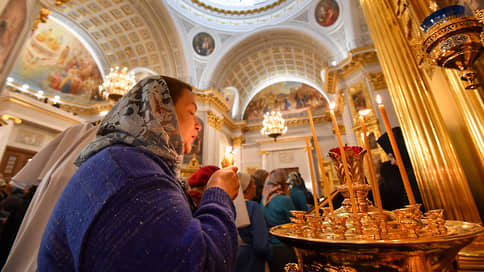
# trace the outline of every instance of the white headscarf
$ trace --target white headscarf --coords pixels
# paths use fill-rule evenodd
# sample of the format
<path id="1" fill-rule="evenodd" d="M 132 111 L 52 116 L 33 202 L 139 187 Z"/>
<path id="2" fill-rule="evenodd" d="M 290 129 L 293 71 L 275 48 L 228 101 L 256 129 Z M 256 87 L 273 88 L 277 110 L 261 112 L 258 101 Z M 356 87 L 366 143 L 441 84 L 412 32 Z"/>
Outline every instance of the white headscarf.
<path id="1" fill-rule="evenodd" d="M 242 189 L 242 191 L 245 191 L 248 187 L 250 183 L 251 179 L 251 176 L 249 174 L 241 172 L 238 172 L 238 174 L 240 185 Z"/>

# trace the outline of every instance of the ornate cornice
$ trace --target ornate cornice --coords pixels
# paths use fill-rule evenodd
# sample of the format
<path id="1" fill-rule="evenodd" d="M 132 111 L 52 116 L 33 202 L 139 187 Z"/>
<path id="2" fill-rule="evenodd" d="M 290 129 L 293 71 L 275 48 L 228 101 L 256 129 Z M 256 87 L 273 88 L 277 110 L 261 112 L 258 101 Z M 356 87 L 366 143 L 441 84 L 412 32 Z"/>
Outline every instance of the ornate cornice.
<path id="1" fill-rule="evenodd" d="M 31 99 L 25 99 L 25 97 L 17 96 L 18 97 L 10 96 L 0 97 L 0 104 L 5 103 L 13 103 L 40 113 L 46 114 L 55 118 L 63 120 L 72 123 L 76 124 L 80 122 L 81 118 L 75 116 L 69 117 L 70 114 L 66 113 L 62 114 L 52 110 L 49 110 L 41 106 L 37 105 L 33 102 L 35 101 L 28 101 Z"/>
<path id="2" fill-rule="evenodd" d="M 39 97 L 34 90 L 29 89 L 25 90 L 21 90 L 22 87 L 17 85 L 16 83 L 10 83 L 7 87 L 8 91 L 16 92 L 36 100 L 43 100 L 47 98 L 46 103 L 50 105 L 56 105 L 56 107 L 65 111 L 74 113 L 78 114 L 89 115 L 94 115 L 98 114 L 102 111 L 108 111 L 112 108 L 112 104 L 107 102 L 91 104 L 84 104 L 69 102 L 62 100 L 58 103 L 54 103 L 54 97 L 43 94 L 43 95 Z"/>
<path id="3" fill-rule="evenodd" d="M 212 89 L 202 90 L 193 88 L 193 93 L 197 102 L 202 102 L 207 103 L 214 106 L 222 113 L 224 113 L 228 111 L 231 107 L 229 104 L 222 96 L 217 90 Z"/>
<path id="4" fill-rule="evenodd" d="M 210 111 L 207 112 L 208 116 L 208 125 L 209 125 L 220 131 L 223 123 L 223 119 L 217 115 L 213 113 Z"/>
<path id="5" fill-rule="evenodd" d="M 358 48 L 350 51 L 347 58 L 338 64 L 334 66 L 326 67 L 325 72 L 324 70 L 325 76 L 324 83 L 326 92 L 331 94 L 335 93 L 336 89 L 336 84 L 339 78 L 343 78 L 347 77 L 353 73 L 358 70 L 363 66 L 370 63 L 378 62 L 378 58 L 375 50 L 373 46 L 368 46 L 366 47 Z"/>
<path id="6" fill-rule="evenodd" d="M 382 72 L 377 72 L 375 73 L 368 73 L 367 75 L 373 90 L 388 89 L 384 75 Z"/>
<path id="7" fill-rule="evenodd" d="M 290 118 L 285 120 L 285 123 L 287 127 L 294 127 L 298 126 L 309 125 L 309 120 L 306 116 L 302 118 Z M 313 115 L 313 122 L 316 123 L 331 122 L 331 118 L 329 114 L 330 113 L 322 113 L 324 114 L 317 115 Z M 261 121 L 260 123 L 249 124 L 245 127 L 244 131 L 249 131 L 247 132 L 261 130 L 262 126 L 262 125 Z"/>
<path id="8" fill-rule="evenodd" d="M 244 142 L 245 144 L 245 140 L 244 136 L 235 136 L 237 137 L 232 137 L 232 145 L 235 146 L 241 146 Z"/>

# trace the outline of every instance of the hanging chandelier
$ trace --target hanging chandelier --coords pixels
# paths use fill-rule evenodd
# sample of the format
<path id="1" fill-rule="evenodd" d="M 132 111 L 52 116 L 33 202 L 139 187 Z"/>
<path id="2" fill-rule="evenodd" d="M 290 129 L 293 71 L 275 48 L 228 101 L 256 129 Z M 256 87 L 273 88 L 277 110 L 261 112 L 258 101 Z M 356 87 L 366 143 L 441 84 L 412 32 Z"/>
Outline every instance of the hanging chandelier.
<path id="1" fill-rule="evenodd" d="M 120 70 L 119 65 L 114 68 L 110 68 L 110 73 L 106 76 L 104 81 L 102 85 L 99 85 L 99 89 L 100 93 L 104 99 L 108 99 L 116 101 L 120 99 L 123 95 L 127 93 L 136 82 L 135 80 L 134 73 L 128 73 L 128 68 L 126 67 Z"/>
<path id="2" fill-rule="evenodd" d="M 263 123 L 262 121 L 263 127 L 261 130 L 261 134 L 274 138 L 275 142 L 278 136 L 284 135 L 287 131 L 287 126 L 285 126 L 285 122 L 280 112 L 276 112 L 272 111 L 271 113 L 267 112 L 265 113 Z"/>

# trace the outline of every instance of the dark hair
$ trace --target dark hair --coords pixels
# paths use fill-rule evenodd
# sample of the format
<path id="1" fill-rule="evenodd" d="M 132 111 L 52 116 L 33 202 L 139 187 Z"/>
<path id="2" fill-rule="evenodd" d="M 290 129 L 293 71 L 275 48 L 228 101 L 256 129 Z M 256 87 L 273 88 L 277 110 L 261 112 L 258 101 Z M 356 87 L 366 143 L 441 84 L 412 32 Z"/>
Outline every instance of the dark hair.
<path id="1" fill-rule="evenodd" d="M 171 97 L 173 101 L 173 103 L 176 103 L 178 99 L 182 96 L 184 88 L 190 91 L 192 91 L 192 86 L 184 82 L 177 79 L 165 76 L 163 76 L 163 78 L 167 84 L 169 91 Z"/>

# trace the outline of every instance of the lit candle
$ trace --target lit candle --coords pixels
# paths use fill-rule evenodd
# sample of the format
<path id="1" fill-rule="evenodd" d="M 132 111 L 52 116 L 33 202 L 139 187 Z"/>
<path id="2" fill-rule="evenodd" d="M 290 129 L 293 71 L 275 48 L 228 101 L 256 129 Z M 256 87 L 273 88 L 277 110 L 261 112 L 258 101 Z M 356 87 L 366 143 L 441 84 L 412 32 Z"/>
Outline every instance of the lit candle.
<path id="1" fill-rule="evenodd" d="M 356 217 L 357 210 L 356 201 L 356 200 L 353 189 L 352 182 L 351 178 L 350 177 L 345 153 L 343 144 L 338 126 L 334 112 L 335 104 L 335 102 L 331 102 L 330 105 L 330 113 L 333 123 L 334 128 L 336 133 L 339 145 L 341 155 L 345 174 L 346 179 L 346 183 L 350 194 L 350 198 L 352 206 L 352 210 Z"/>
<path id="2" fill-rule="evenodd" d="M 308 114 L 308 118 L 312 129 L 313 138 L 317 153 L 322 176 L 323 182 L 325 189 L 326 196 L 327 196 L 330 209 L 332 215 L 334 216 L 334 210 L 329 186 L 329 182 L 324 169 L 324 164 L 320 150 L 314 125 L 312 115 L 310 109 L 307 110 Z M 316 194 L 317 190 L 313 192 Z"/>
<path id="3" fill-rule="evenodd" d="M 319 216 L 319 203 L 317 195 L 317 191 L 314 177 L 313 170 L 311 154 L 311 149 L 308 136 L 305 137 L 306 141 L 306 146 L 307 150 L 308 158 L 310 169 L 311 180 L 312 184 L 313 194 L 314 205 L 316 213 L 316 216 Z"/>
<path id="4" fill-rule="evenodd" d="M 375 203 L 380 212 L 383 212 L 378 182 L 376 176 L 376 172 L 374 167 L 370 144 L 369 143 L 367 131 L 366 126 L 364 120 L 364 116 L 372 110 L 366 109 L 368 110 L 363 110 L 359 111 L 359 116 L 360 124 L 362 129 L 363 141 L 368 154 L 366 158 L 367 163 L 370 175 L 371 185 L 373 192 Z"/>
<path id="5" fill-rule="evenodd" d="M 411 205 L 415 205 L 416 203 L 414 195 L 412 191 L 410 183 L 403 162 L 402 158 L 391 127 L 386 111 L 381 99 L 380 95 L 376 95 L 376 100 L 383 119 L 384 123 L 394 154 L 393 154 L 397 162 L 398 167 L 403 181 L 405 190 L 408 198 Z"/>
<path id="6" fill-rule="evenodd" d="M 228 167 L 234 165 L 234 151 L 232 146 L 226 146 L 224 158 L 222 162 L 222 166 L 223 168 Z"/>

